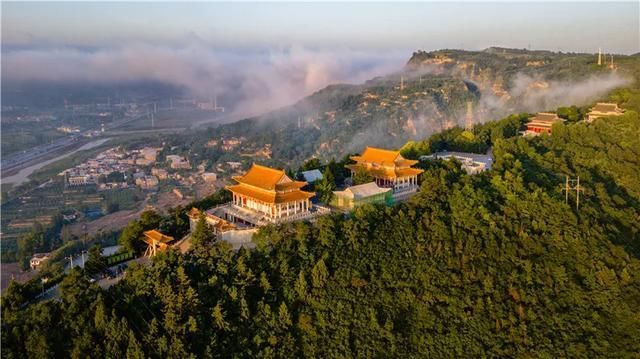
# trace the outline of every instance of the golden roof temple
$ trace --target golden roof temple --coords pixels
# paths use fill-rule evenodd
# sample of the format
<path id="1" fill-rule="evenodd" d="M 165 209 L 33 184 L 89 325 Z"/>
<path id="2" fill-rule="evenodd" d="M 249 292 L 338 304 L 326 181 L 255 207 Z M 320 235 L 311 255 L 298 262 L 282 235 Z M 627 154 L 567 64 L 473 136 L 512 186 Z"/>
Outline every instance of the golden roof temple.
<path id="1" fill-rule="evenodd" d="M 413 193 L 417 191 L 418 184 L 417 177 L 425 171 L 411 167 L 419 162 L 418 161 L 405 159 L 399 151 L 389 150 L 372 147 L 366 147 L 365 151 L 360 155 L 350 157 L 357 163 L 345 166 L 350 169 L 353 177 L 354 173 L 359 170 L 365 170 L 374 178 L 377 185 L 384 188 L 392 188 L 396 198 L 405 193 Z"/>
<path id="2" fill-rule="evenodd" d="M 238 217 L 248 217 L 248 223 L 264 221 L 271 222 L 277 222 L 281 219 L 290 219 L 300 217 L 309 212 L 311 207 L 310 198 L 316 194 L 301 190 L 308 182 L 296 181 L 289 178 L 283 170 L 275 169 L 260 165 L 254 163 L 245 175 L 232 177 L 238 184 L 225 187 L 234 194 L 232 204 L 239 209 L 245 210 L 244 216 L 240 212 Z"/>

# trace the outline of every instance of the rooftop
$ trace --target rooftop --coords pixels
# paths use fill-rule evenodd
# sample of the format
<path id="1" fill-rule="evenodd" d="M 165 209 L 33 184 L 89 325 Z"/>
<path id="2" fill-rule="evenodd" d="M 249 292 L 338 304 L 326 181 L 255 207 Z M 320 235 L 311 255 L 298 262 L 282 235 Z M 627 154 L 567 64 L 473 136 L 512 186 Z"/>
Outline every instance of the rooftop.
<path id="1" fill-rule="evenodd" d="M 291 182 L 291 180 L 283 170 L 275 169 L 260 165 L 254 163 L 247 173 L 242 176 L 234 176 L 233 179 L 240 183 L 258 187 L 267 190 L 275 190 L 277 184 L 283 181 Z"/>
<path id="2" fill-rule="evenodd" d="M 622 111 L 618 106 L 616 103 L 597 103 L 591 110 L 592 112 L 611 113 L 621 113 Z"/>
<path id="3" fill-rule="evenodd" d="M 530 118 L 530 123 L 534 123 L 545 124 L 543 123 L 551 124 L 558 121 L 563 121 L 562 119 L 557 116 L 557 114 L 553 113 L 546 113 L 540 112 L 542 113 L 537 113 L 535 117 Z"/>
<path id="4" fill-rule="evenodd" d="M 366 198 L 375 195 L 385 193 L 392 191 L 392 188 L 382 188 L 378 186 L 375 182 L 370 182 L 364 184 L 353 186 L 347 188 L 343 191 L 334 191 L 335 195 L 343 196 L 351 198 L 356 199 Z"/>
<path id="5" fill-rule="evenodd" d="M 160 232 L 156 230 L 150 230 L 144 232 L 145 237 L 151 240 L 162 243 L 167 243 L 173 241 L 174 239 L 173 237 L 165 235 Z"/>

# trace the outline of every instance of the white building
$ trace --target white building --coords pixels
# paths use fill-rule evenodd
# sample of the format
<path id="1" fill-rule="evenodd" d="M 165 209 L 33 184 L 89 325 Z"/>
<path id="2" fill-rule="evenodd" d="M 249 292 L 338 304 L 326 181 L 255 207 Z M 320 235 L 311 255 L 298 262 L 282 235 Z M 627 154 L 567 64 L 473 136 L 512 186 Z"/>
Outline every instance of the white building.
<path id="1" fill-rule="evenodd" d="M 442 151 L 426 156 L 421 156 L 420 161 L 435 159 L 449 159 L 454 158 L 461 162 L 463 169 L 469 174 L 476 174 L 491 169 L 493 161 L 491 154 L 479 154 L 459 152 L 454 152 Z"/>

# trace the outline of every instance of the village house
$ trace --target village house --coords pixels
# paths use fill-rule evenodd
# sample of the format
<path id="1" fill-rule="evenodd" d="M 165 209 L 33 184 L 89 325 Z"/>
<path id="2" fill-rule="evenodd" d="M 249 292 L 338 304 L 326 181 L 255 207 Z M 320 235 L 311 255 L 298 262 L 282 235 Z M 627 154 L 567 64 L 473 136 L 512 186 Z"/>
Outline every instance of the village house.
<path id="1" fill-rule="evenodd" d="M 159 182 L 157 177 L 155 176 L 145 176 L 147 175 L 136 178 L 135 181 L 136 185 L 143 189 L 154 189 L 158 186 Z"/>
<path id="2" fill-rule="evenodd" d="M 205 172 L 201 174 L 201 176 L 204 181 L 205 182 L 209 183 L 214 182 L 217 180 L 217 176 L 215 173 L 209 172 Z"/>
<path id="3" fill-rule="evenodd" d="M 372 182 L 349 187 L 342 191 L 333 191 L 334 196 L 330 204 L 335 207 L 348 210 L 360 205 L 370 203 L 380 203 L 389 205 L 393 204 L 392 189 L 379 187 L 375 182 Z"/>
<path id="4" fill-rule="evenodd" d="M 354 164 L 344 166 L 350 170 L 352 178 L 357 171 L 362 170 L 366 171 L 370 176 L 374 178 L 374 182 L 380 187 L 393 189 L 393 200 L 403 200 L 409 197 L 418 190 L 418 176 L 425 171 L 411 167 L 419 161 L 404 159 L 399 151 L 389 150 L 371 147 L 367 147 L 363 153 L 359 156 L 352 156 L 351 159 L 357 162 Z"/>
<path id="5" fill-rule="evenodd" d="M 169 155 L 165 157 L 170 164 L 171 169 L 190 169 L 191 167 L 189 161 L 185 159 L 181 156 L 175 155 Z"/>
<path id="6" fill-rule="evenodd" d="M 586 122 L 591 122 L 596 119 L 599 118 L 614 116 L 619 116 L 624 114 L 624 110 L 618 107 L 617 103 L 597 103 L 593 108 L 592 107 L 586 117 Z"/>
<path id="7" fill-rule="evenodd" d="M 32 270 L 34 270 L 38 268 L 43 263 L 49 259 L 50 255 L 50 253 L 35 253 L 31 259 L 30 262 L 30 266 Z"/>
<path id="8" fill-rule="evenodd" d="M 561 123 L 565 121 L 560 118 L 554 113 L 537 113 L 534 117 L 530 118 L 528 123 L 526 124 L 527 128 L 523 133 L 524 136 L 537 136 L 542 133 L 551 134 L 553 124 L 557 123 Z"/>
<path id="9" fill-rule="evenodd" d="M 168 173 L 166 170 L 159 168 L 152 168 L 151 170 L 151 174 L 158 177 L 159 180 L 164 180 L 168 178 Z"/>

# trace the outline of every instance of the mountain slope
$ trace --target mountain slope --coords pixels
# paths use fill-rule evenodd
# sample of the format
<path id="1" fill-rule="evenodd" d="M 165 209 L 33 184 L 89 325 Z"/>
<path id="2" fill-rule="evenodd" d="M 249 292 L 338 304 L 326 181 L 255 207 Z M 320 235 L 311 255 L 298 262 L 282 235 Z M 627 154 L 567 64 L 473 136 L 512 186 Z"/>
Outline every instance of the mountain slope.
<path id="1" fill-rule="evenodd" d="M 422 139 L 433 133 L 457 125 L 462 126 L 502 117 L 510 113 L 555 110 L 558 106 L 575 105 L 586 105 L 604 96 L 613 89 L 640 77 L 640 62 L 637 57 L 621 56 L 616 58 L 616 71 L 597 65 L 595 56 L 588 54 L 566 54 L 547 52 L 490 48 L 479 52 L 452 50 L 414 53 L 403 71 L 368 81 L 360 85 L 333 85 L 319 91 L 291 106 L 257 117 L 222 126 L 204 133 L 203 137 L 194 139 L 202 144 L 212 138 L 233 137 L 246 137 L 245 145 L 235 151 L 227 151 L 223 159 L 228 160 L 241 152 L 250 153 L 267 145 L 271 147 L 273 160 L 280 164 L 298 164 L 312 157 L 327 159 L 351 152 L 358 152 L 366 145 L 389 147 L 400 147 L 408 140 Z"/>

